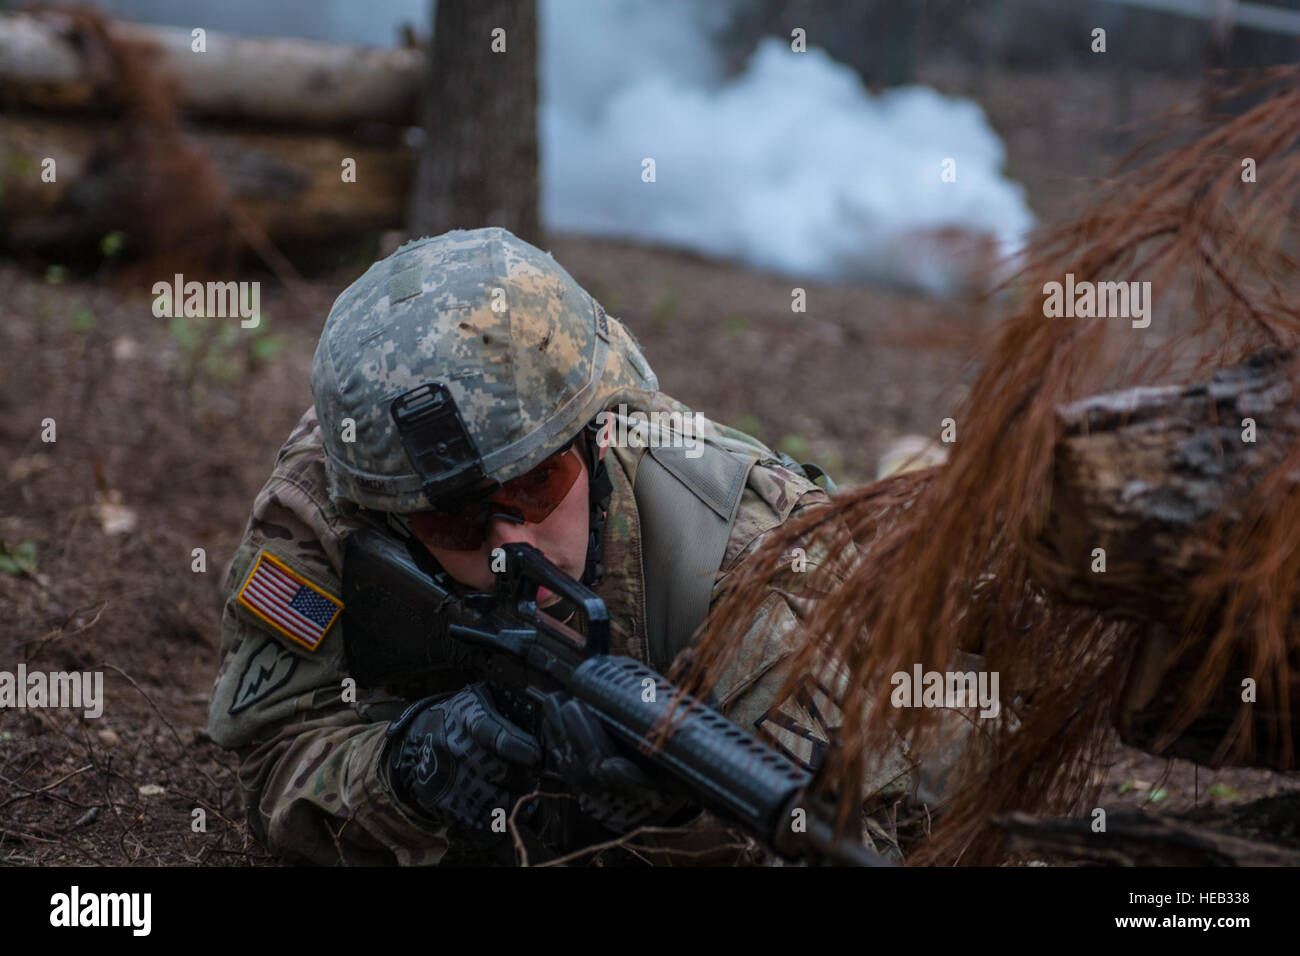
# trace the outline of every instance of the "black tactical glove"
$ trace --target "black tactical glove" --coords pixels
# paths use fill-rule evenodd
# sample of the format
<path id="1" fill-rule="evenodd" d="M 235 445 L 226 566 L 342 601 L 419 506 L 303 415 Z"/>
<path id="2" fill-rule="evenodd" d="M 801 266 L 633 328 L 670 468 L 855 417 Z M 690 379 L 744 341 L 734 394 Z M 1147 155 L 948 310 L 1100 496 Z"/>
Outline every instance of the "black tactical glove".
<path id="1" fill-rule="evenodd" d="M 560 778 L 570 790 L 578 795 L 581 812 L 619 835 L 663 816 L 682 805 L 674 794 L 660 790 L 632 760 L 620 755 L 615 745 L 590 709 L 578 701 L 553 693 L 544 698 L 541 731 L 546 771 Z"/>
<path id="2" fill-rule="evenodd" d="M 387 729 L 389 782 L 400 802 L 416 807 L 438 823 L 458 823 L 482 832 L 489 829 L 494 811 L 500 807 L 509 816 L 518 797 L 535 789 L 535 771 L 542 757 L 536 739 L 499 714 L 484 684 L 478 683 L 453 695 L 427 698 L 411 705 Z"/>

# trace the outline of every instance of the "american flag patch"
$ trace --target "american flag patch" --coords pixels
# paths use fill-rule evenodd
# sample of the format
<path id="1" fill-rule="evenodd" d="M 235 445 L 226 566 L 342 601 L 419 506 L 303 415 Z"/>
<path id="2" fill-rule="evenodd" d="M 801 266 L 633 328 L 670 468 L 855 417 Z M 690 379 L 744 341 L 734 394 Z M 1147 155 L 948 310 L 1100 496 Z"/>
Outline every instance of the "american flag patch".
<path id="1" fill-rule="evenodd" d="M 259 555 L 252 571 L 238 594 L 238 601 L 281 634 L 311 651 L 315 651 L 324 635 L 342 608 L 342 603 L 288 568 L 283 562 L 263 551 Z"/>

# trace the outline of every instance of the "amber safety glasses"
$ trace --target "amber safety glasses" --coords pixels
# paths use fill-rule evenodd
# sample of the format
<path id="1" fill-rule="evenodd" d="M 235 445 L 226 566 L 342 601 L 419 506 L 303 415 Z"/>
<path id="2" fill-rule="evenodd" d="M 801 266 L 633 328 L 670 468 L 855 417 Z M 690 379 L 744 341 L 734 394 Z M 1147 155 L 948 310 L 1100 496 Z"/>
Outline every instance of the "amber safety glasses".
<path id="1" fill-rule="evenodd" d="M 436 510 L 407 515 L 412 531 L 427 543 L 438 548 L 457 551 L 475 551 L 482 546 L 490 516 L 503 515 L 520 523 L 539 523 L 554 511 L 567 495 L 583 469 L 581 455 L 575 446 L 571 445 L 549 458 L 527 473 L 505 483 L 487 498 L 450 511 Z"/>

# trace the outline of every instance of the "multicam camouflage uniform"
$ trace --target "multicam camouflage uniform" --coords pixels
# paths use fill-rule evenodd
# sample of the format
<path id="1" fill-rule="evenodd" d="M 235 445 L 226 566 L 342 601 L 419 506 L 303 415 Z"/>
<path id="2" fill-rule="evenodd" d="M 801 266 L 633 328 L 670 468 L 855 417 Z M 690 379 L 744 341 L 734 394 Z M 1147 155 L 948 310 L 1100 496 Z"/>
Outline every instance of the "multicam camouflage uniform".
<path id="1" fill-rule="evenodd" d="M 243 540 L 227 571 L 222 629 L 223 662 L 214 689 L 208 731 L 217 742 L 239 752 L 241 785 L 251 825 L 263 843 L 290 862 L 427 865 L 457 859 L 458 832 L 423 822 L 394 799 L 382 758 L 386 728 L 404 704 L 382 688 L 347 689 L 342 619 L 335 617 L 321 636 L 306 641 L 270 621 L 239 597 L 260 559 L 272 560 L 325 601 L 338 602 L 347 537 L 361 525 L 360 508 L 408 512 L 429 507 L 417 481 L 395 486 L 367 480 L 364 464 L 383 452 L 372 436 L 386 426 L 386 401 L 420 379 L 406 364 L 411 357 L 366 323 L 411 295 L 431 296 L 444 311 L 448 295 L 420 284 L 428 262 L 417 271 L 405 266 L 402 253 L 426 254 L 417 243 L 376 265 L 388 283 L 359 280 L 337 302 L 330 321 L 346 312 L 351 341 L 376 342 L 373 359 L 352 358 L 359 377 L 351 383 L 332 378 L 330 388 L 374 393 L 374 418 L 365 418 L 366 399 L 355 405 L 356 442 L 330 446 L 354 468 L 326 469 L 326 449 L 341 423 L 339 408 L 321 410 L 321 391 L 281 449 L 274 471 L 256 500 Z M 499 405 L 507 408 L 496 426 L 526 431 L 530 424 L 519 396 L 489 376 L 458 376 L 458 367 L 483 369 L 481 349 L 495 338 L 529 339 L 530 352 L 552 348 L 574 353 L 572 383 L 548 381 L 544 362 L 529 370 L 512 355 L 511 378 L 552 394 L 583 386 L 582 352 L 592 344 L 577 340 L 552 314 L 539 335 L 512 316 L 526 307 L 534 317 L 554 307 L 555 289 L 528 302 L 527 285 L 537 279 L 536 263 L 509 258 L 523 244 L 498 229 L 443 236 L 440 264 L 473 246 L 459 237 L 504 236 L 511 278 L 510 314 L 465 306 L 459 345 L 427 341 L 428 352 L 442 352 L 447 380 L 467 390 L 457 399 L 472 431 L 492 427 Z M 782 680 L 790 635 L 811 612 L 806 599 L 773 590 L 749 626 L 741 653 L 719 678 L 715 700 L 735 723 L 767 736 L 800 760 L 811 761 L 823 744 L 833 706 L 814 714 L 794 703 L 770 713 Z M 595 590 L 606 601 L 611 619 L 611 649 L 667 671 L 673 656 L 647 630 L 647 588 L 672 569 L 645 563 L 645 523 L 634 491 L 648 449 L 613 446 L 605 459 L 613 486 L 604 534 L 604 579 Z M 712 591 L 719 595 L 730 573 L 768 531 L 827 500 L 824 492 L 756 441 L 704 420 L 705 440 L 751 452 Z M 609 349 L 605 400 L 628 403 L 627 411 L 690 411 L 661 393 L 629 333 L 596 306 L 595 331 Z M 528 471 L 589 418 L 591 406 L 555 429 L 557 441 L 536 446 L 493 475 L 502 481 Z M 870 790 L 901 784 L 910 769 L 901 755 L 890 755 L 875 765 Z M 327 323 L 313 377 L 313 390 L 345 363 L 330 366 L 331 329 Z M 810 549 L 807 565 L 840 573 L 851 556 L 828 556 Z M 683 484 L 658 499 L 662 508 L 686 507 L 693 492 Z M 395 458 L 386 465 L 388 475 L 410 470 L 409 463 Z M 427 685 L 402 697 L 460 689 Z M 585 296 L 575 284 L 559 290 L 559 298 Z M 427 322 L 414 333 L 434 338 Z"/>

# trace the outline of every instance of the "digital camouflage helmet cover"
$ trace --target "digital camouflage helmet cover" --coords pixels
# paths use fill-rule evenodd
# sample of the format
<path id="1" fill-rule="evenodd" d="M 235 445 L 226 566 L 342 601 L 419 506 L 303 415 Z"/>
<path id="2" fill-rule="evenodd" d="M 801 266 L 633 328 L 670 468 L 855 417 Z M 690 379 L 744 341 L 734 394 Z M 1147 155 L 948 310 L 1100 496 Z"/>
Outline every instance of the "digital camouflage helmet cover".
<path id="1" fill-rule="evenodd" d="M 633 404 L 658 388 L 657 380 L 631 334 L 605 311 L 551 256 L 498 227 L 454 231 L 408 243 L 373 265 L 335 300 L 314 355 L 311 386 L 322 433 L 331 496 L 371 509 L 401 514 L 431 509 L 471 487 L 502 483 L 529 471 L 584 428 L 600 411 L 623 402 Z"/>

